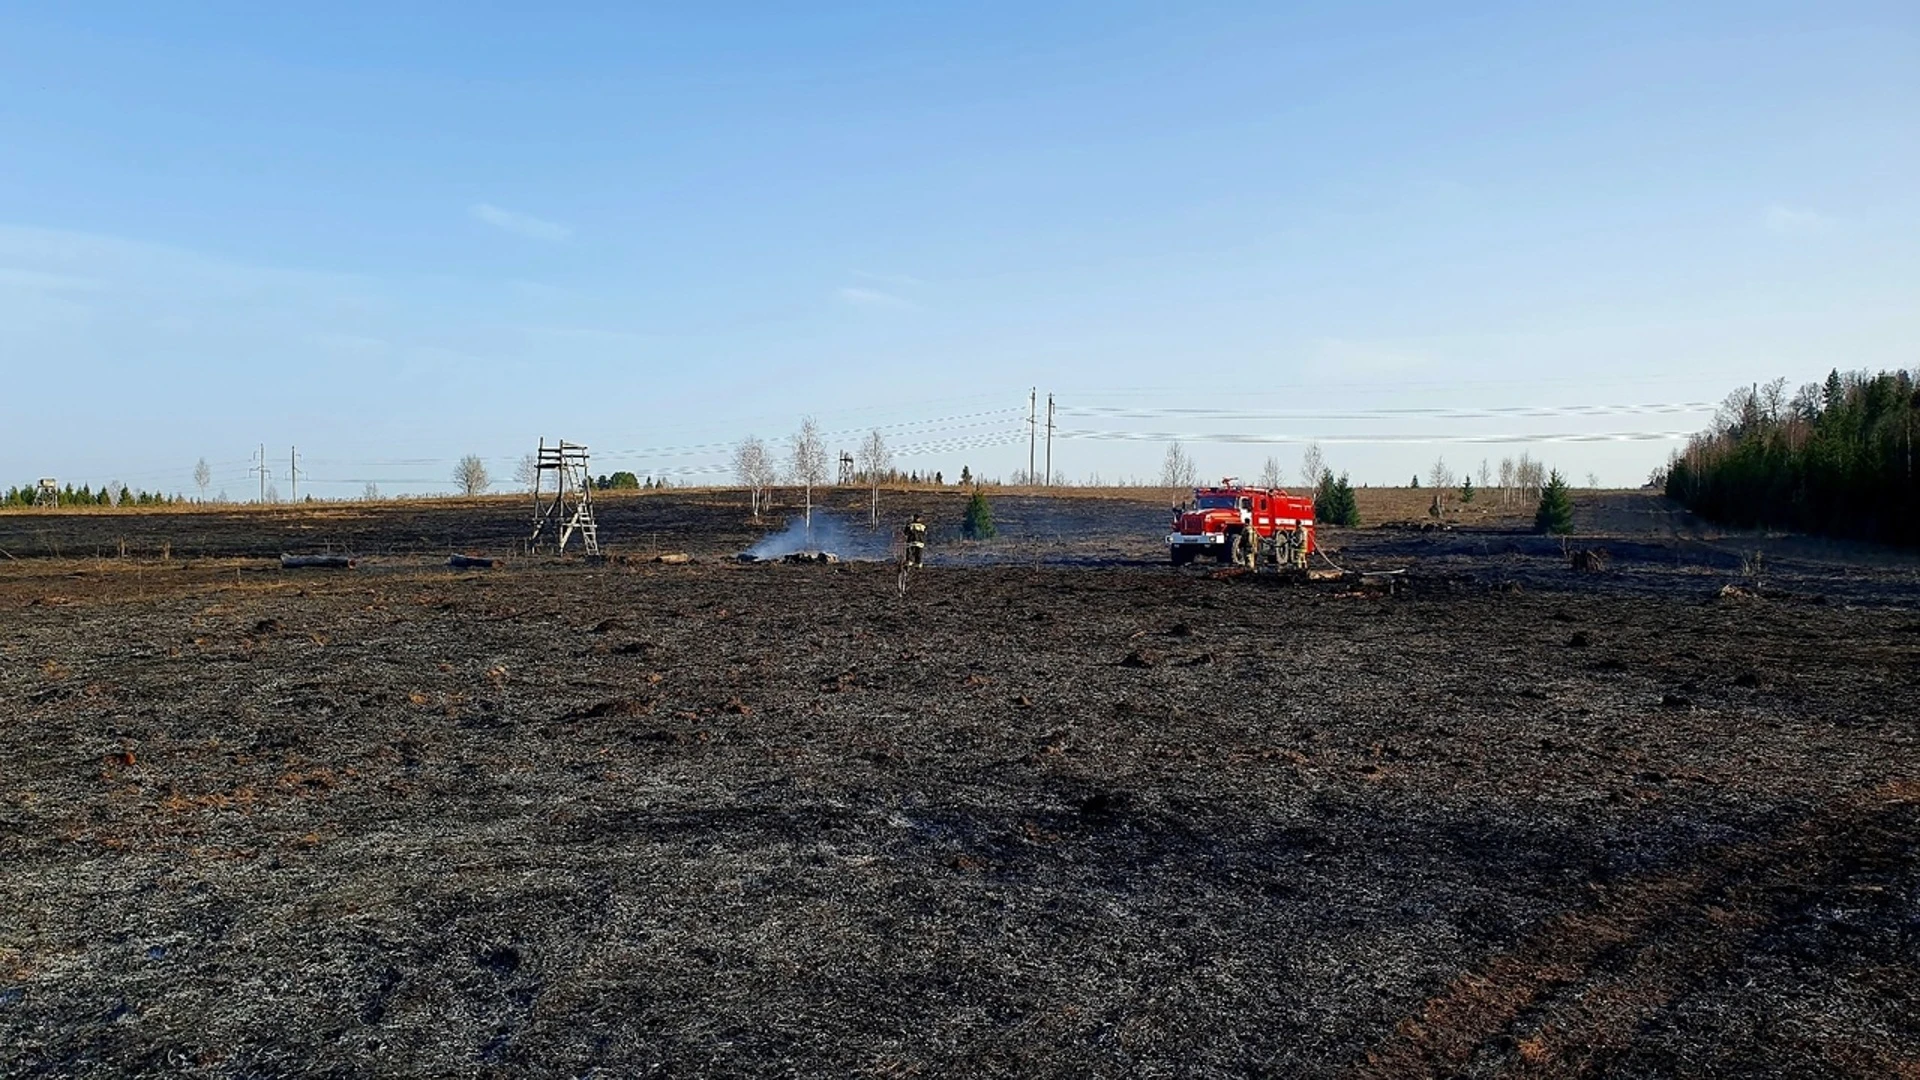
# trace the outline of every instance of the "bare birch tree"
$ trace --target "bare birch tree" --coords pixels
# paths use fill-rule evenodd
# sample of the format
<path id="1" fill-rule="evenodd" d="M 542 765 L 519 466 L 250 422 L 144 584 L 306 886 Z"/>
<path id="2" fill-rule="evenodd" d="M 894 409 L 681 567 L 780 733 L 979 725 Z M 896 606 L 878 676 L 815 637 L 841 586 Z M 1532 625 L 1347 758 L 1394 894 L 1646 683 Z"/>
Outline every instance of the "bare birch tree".
<path id="1" fill-rule="evenodd" d="M 201 457 L 196 464 L 193 471 L 193 480 L 200 492 L 201 501 L 205 502 L 207 490 L 211 481 L 211 473 L 210 468 L 205 458 Z"/>
<path id="2" fill-rule="evenodd" d="M 1781 377 L 1762 385 L 1758 391 L 1758 398 L 1763 415 L 1769 420 L 1778 420 L 1785 412 L 1789 399 L 1786 393 L 1787 379 Z"/>
<path id="3" fill-rule="evenodd" d="M 827 454 L 815 418 L 808 416 L 803 419 L 801 426 L 789 439 L 789 473 L 792 480 L 803 487 L 805 499 L 805 525 L 810 534 L 812 488 L 826 484 L 828 476 Z"/>
<path id="4" fill-rule="evenodd" d="M 461 458 L 454 469 L 453 480 L 457 488 L 466 496 L 476 496 L 484 493 L 492 483 L 481 457 L 469 453 Z"/>
<path id="5" fill-rule="evenodd" d="M 1504 457 L 1499 465 L 1498 472 L 1499 485 L 1501 492 L 1501 502 L 1503 506 L 1511 504 L 1515 479 L 1515 463 L 1511 457 Z"/>
<path id="6" fill-rule="evenodd" d="M 878 489 L 883 476 L 891 464 L 892 454 L 880 431 L 876 428 L 870 432 L 859 448 L 859 464 L 870 486 L 870 527 L 878 528 L 877 507 Z"/>
<path id="7" fill-rule="evenodd" d="M 1197 469 L 1192 459 L 1178 441 L 1169 444 L 1163 463 L 1161 478 L 1161 486 L 1171 488 L 1190 488 L 1194 486 L 1197 478 Z"/>
<path id="8" fill-rule="evenodd" d="M 1516 463 L 1514 480 L 1517 497 L 1524 503 L 1538 498 L 1546 477 L 1546 470 L 1543 464 L 1532 459 L 1529 454 L 1523 452 Z"/>
<path id="9" fill-rule="evenodd" d="M 1437 458 L 1430 469 L 1428 478 L 1429 486 L 1434 491 L 1430 514 L 1437 518 L 1443 518 L 1446 512 L 1447 493 L 1455 486 L 1455 475 L 1452 469 L 1444 463 L 1444 458 Z"/>
<path id="10" fill-rule="evenodd" d="M 1259 486 L 1266 488 L 1277 488 L 1285 486 L 1281 467 L 1276 457 L 1268 456 L 1263 464 L 1259 480 Z"/>
<path id="11" fill-rule="evenodd" d="M 1301 474 L 1304 487 L 1311 489 L 1316 487 L 1327 470 L 1323 453 L 1317 443 L 1310 443 L 1302 455 Z"/>
<path id="12" fill-rule="evenodd" d="M 514 482 L 531 493 L 536 493 L 540 474 L 538 456 L 535 452 L 528 452 L 517 461 L 513 475 Z"/>
<path id="13" fill-rule="evenodd" d="M 735 445 L 733 457 L 733 468 L 737 481 L 749 490 L 752 516 L 757 522 L 762 512 L 765 488 L 775 479 L 776 470 L 765 443 L 759 437 L 750 435 Z"/>

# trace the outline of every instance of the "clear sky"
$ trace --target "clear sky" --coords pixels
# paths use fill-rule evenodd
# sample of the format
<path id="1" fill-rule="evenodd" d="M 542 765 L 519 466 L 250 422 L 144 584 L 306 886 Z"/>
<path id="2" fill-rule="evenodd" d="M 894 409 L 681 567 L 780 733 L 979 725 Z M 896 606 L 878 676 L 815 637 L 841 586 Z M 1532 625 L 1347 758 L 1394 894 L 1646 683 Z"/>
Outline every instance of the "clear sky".
<path id="1" fill-rule="evenodd" d="M 1269 453 L 1293 470 L 1309 437 L 1358 482 L 1401 482 L 1442 454 L 1457 468 L 1527 450 L 1581 479 L 1637 484 L 1734 384 L 1848 367 L 1920 366 L 1920 8 L 1913 4 L 1292 5 L 1101 3 L 650 5 L 0 3 L 0 486 L 45 475 L 193 492 L 192 463 L 204 455 L 230 495 L 255 492 L 248 457 L 263 442 L 283 495 L 288 446 L 298 444 L 313 493 L 443 490 L 457 456 L 478 452 L 501 474 L 542 434 L 590 444 L 597 469 L 703 477 L 746 432 L 778 440 L 813 412 L 841 446 L 884 424 L 906 467 L 1005 474 L 1024 467 L 1027 389 L 1058 398 L 1055 469 L 1074 479 L 1156 475 L 1167 436 L 1183 436 L 1204 472 L 1254 474 Z"/>

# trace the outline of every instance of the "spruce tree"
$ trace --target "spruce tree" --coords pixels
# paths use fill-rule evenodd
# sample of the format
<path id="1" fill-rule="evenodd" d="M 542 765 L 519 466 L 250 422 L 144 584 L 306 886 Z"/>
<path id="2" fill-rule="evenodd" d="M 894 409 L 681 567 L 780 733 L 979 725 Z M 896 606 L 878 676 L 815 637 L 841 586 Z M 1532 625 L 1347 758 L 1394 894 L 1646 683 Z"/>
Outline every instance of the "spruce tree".
<path id="1" fill-rule="evenodd" d="M 1335 478 L 1330 469 L 1323 471 L 1315 496 L 1315 519 L 1321 524 L 1343 527 L 1352 527 L 1358 524 L 1357 504 L 1353 489 L 1345 474 Z"/>
<path id="2" fill-rule="evenodd" d="M 971 540 L 983 540 L 992 538 L 995 534 L 991 508 L 984 494 L 979 488 L 974 488 L 966 507 L 961 528 L 962 536 Z"/>
<path id="3" fill-rule="evenodd" d="M 1469 504 L 1473 501 L 1476 491 L 1473 484 L 1471 476 L 1464 476 L 1459 494 L 1462 504 Z"/>
<path id="4" fill-rule="evenodd" d="M 1536 532 L 1557 535 L 1564 535 L 1572 532 L 1572 505 L 1567 486 L 1556 469 L 1551 472 L 1547 484 L 1543 487 L 1534 525 Z"/>
<path id="5" fill-rule="evenodd" d="M 1334 524 L 1344 527 L 1357 527 L 1360 523 L 1354 490 L 1350 484 L 1347 475 L 1343 473 L 1337 480 L 1334 488 L 1333 515 Z"/>

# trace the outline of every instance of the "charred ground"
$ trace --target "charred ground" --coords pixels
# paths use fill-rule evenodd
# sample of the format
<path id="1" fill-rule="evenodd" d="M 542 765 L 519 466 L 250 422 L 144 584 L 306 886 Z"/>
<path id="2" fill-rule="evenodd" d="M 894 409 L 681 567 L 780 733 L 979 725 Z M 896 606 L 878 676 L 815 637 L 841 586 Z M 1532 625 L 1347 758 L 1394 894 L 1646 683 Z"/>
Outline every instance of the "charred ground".
<path id="1" fill-rule="evenodd" d="M 485 1073 L 727 1075 L 1899 1074 L 1920 1067 L 1920 900 L 1916 579 L 1907 563 L 1643 529 L 1615 535 L 1608 574 L 1573 575 L 1557 545 L 1511 531 L 1376 529 L 1334 539 L 1336 560 L 1410 571 L 1392 592 L 1174 572 L 1154 562 L 1158 506 L 1041 500 L 998 506 L 1008 538 L 962 551 L 944 537 L 903 600 L 888 566 L 681 565 L 516 562 L 501 572 L 455 574 L 394 551 L 350 573 L 286 574 L 243 559 L 0 561 L 0 689 L 14 705 L 0 750 L 0 1074 Z M 758 535 L 738 529 L 659 545 L 723 554 Z M 660 514 L 739 520 L 691 499 Z"/>

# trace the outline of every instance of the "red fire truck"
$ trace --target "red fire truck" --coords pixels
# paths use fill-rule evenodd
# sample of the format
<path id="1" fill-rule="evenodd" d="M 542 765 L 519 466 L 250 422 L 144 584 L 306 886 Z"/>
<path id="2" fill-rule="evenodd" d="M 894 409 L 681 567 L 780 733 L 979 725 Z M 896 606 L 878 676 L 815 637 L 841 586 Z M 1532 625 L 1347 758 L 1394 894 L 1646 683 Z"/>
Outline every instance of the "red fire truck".
<path id="1" fill-rule="evenodd" d="M 1185 565 L 1203 554 L 1226 564 L 1305 569 L 1308 555 L 1315 550 L 1314 499 L 1289 494 L 1282 490 L 1248 487 L 1229 477 L 1216 486 L 1196 488 L 1191 506 L 1174 508 L 1174 527 L 1167 540 L 1173 565 Z"/>

